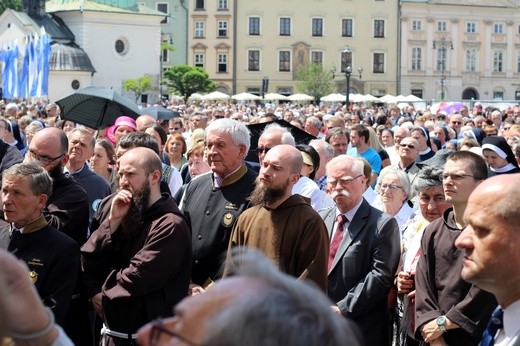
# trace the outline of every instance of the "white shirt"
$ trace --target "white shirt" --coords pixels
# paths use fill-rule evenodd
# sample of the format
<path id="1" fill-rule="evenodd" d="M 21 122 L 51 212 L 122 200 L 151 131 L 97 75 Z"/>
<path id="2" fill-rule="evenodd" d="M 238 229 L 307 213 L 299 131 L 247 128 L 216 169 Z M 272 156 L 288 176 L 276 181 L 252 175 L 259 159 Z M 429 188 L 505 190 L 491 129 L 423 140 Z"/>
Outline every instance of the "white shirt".
<path id="1" fill-rule="evenodd" d="M 509 346 L 518 345 L 520 342 L 520 300 L 518 300 L 512 304 L 504 310 L 503 321 L 504 327 L 496 334 L 494 345 L 497 346 Z"/>
<path id="2" fill-rule="evenodd" d="M 343 231 L 345 231 L 349 226 L 354 217 L 363 201 L 363 198 L 361 198 L 360 202 L 352 209 L 343 214 L 347 219 L 348 221 L 344 223 L 343 227 Z M 335 221 L 333 227 L 333 231 L 331 235 L 331 240 L 333 239 L 337 229 Z M 337 221 L 337 216 L 341 214 L 339 210 L 339 209 L 336 208 L 336 212 L 335 219 Z"/>

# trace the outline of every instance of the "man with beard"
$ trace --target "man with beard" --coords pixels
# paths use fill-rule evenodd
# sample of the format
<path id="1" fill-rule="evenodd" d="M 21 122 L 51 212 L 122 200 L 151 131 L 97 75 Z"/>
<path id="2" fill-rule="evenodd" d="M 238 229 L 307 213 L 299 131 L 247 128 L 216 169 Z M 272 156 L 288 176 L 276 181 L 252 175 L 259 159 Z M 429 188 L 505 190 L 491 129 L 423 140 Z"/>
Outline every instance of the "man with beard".
<path id="1" fill-rule="evenodd" d="M 328 264 L 328 296 L 336 304 L 332 306 L 333 311 L 355 321 L 363 334 L 366 345 L 390 345 L 387 297 L 393 283 L 400 256 L 400 236 L 397 220 L 371 206 L 363 197 L 366 181 L 363 162 L 345 155 L 338 155 L 327 164 L 327 192 L 334 200 L 336 206 L 319 212 L 325 222 L 331 240 Z"/>
<path id="2" fill-rule="evenodd" d="M 114 345 L 134 345 L 138 328 L 156 318 L 172 316 L 172 307 L 187 295 L 191 271 L 191 237 L 186 221 L 173 200 L 168 194 L 161 194 L 160 186 L 162 166 L 159 156 L 151 149 L 139 147 L 127 151 L 118 161 L 118 169 L 120 190 L 114 195 L 109 206 L 108 216 L 81 249 L 86 288 L 94 309 L 103 320 L 102 341 Z"/>
<path id="3" fill-rule="evenodd" d="M 68 153 L 68 140 L 66 134 L 61 130 L 57 128 L 46 128 L 37 132 L 30 143 L 24 162 L 36 162 L 45 169 L 46 169 L 53 180 L 53 189 L 43 213 L 50 226 L 55 228 L 64 233 L 76 241 L 80 246 L 86 241 L 88 233 L 89 214 L 88 197 L 84 189 L 68 175 L 64 174 L 63 168 L 67 163 L 69 158 Z"/>
<path id="4" fill-rule="evenodd" d="M 236 246 L 257 248 L 277 264 L 281 271 L 301 279 L 308 279 L 313 281 L 326 293 L 327 283 L 328 237 L 325 225 L 317 212 L 313 210 L 308 201 L 298 194 L 292 195 L 292 187 L 299 181 L 303 160 L 300 151 L 293 146 L 280 144 L 272 148 L 264 157 L 258 178 L 256 179 L 257 185 L 250 197 L 250 201 L 254 206 L 243 212 L 238 219 L 232 231 L 227 258 L 231 258 L 232 248 Z"/>

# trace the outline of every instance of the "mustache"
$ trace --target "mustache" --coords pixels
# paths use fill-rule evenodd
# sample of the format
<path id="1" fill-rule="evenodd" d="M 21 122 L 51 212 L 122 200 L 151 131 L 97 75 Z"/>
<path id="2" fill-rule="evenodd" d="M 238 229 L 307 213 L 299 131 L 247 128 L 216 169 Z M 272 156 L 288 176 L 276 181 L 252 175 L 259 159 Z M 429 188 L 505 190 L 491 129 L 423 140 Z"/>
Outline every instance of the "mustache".
<path id="1" fill-rule="evenodd" d="M 337 190 L 332 193 L 331 197 L 333 200 L 340 196 L 348 197 L 350 198 L 351 196 L 349 192 L 345 189 L 340 189 L 342 190 Z"/>

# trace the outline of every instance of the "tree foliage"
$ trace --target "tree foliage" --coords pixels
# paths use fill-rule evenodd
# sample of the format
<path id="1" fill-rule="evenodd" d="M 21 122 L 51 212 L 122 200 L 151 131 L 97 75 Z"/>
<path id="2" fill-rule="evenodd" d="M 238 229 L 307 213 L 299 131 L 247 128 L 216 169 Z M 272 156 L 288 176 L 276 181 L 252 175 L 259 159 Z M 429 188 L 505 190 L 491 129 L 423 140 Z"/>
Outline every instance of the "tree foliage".
<path id="1" fill-rule="evenodd" d="M 181 96 L 186 100 L 191 94 L 198 92 L 200 93 L 213 91 L 215 88 L 215 83 L 210 79 L 208 74 L 202 67 L 194 67 L 187 65 L 177 65 L 171 67 L 164 72 L 164 76 L 163 83 L 167 85 L 173 92 Z"/>
<path id="2" fill-rule="evenodd" d="M 152 81 L 150 76 L 146 75 L 135 79 L 129 79 L 124 81 L 123 86 L 124 90 L 134 92 L 135 97 L 135 101 L 137 102 L 141 95 L 145 93 L 146 91 L 151 90 L 152 90 Z"/>
<path id="3" fill-rule="evenodd" d="M 318 102 L 321 97 L 329 94 L 334 91 L 334 84 L 331 71 L 324 71 L 321 65 L 322 64 L 312 63 L 301 66 L 296 74 L 296 81 L 297 79 L 296 87 L 299 92 L 313 96 L 317 102 Z"/>
<path id="4" fill-rule="evenodd" d="M 17 11 L 21 11 L 22 9 L 22 4 L 21 0 L 1 0 L 0 3 L 0 15 L 3 14 L 4 11 L 9 8 Z"/>

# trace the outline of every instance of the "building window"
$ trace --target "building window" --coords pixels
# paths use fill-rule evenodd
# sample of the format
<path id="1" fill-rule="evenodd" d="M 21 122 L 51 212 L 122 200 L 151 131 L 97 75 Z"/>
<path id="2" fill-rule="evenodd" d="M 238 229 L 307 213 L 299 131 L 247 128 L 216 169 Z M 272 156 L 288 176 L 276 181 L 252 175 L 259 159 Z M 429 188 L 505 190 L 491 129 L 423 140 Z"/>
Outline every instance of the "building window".
<path id="1" fill-rule="evenodd" d="M 249 50 L 248 53 L 248 71 L 259 71 L 260 69 L 260 51 L 258 50 Z"/>
<path id="2" fill-rule="evenodd" d="M 494 91 L 493 94 L 493 100 L 500 101 L 504 99 L 504 95 L 503 91 Z"/>
<path id="3" fill-rule="evenodd" d="M 323 36 L 323 19 L 321 18 L 313 18 L 312 21 L 312 36 L 319 36 L 319 37 Z"/>
<path id="4" fill-rule="evenodd" d="M 447 56 L 447 49 L 444 47 L 442 47 L 437 49 L 437 64 L 436 62 L 437 71 L 446 71 L 447 61 L 446 62 Z"/>
<path id="5" fill-rule="evenodd" d="M 286 17 L 282 17 L 281 19 L 280 17 L 280 25 L 279 30 L 280 36 L 290 36 L 291 34 L 291 19 Z"/>
<path id="6" fill-rule="evenodd" d="M 260 18 L 258 17 L 249 17 L 249 35 L 260 35 Z"/>
<path id="7" fill-rule="evenodd" d="M 476 72 L 477 64 L 477 49 L 475 48 L 467 48 L 465 51 L 465 71 L 468 72 Z"/>
<path id="8" fill-rule="evenodd" d="M 199 67 L 204 68 L 204 54 L 200 53 L 196 53 L 194 56 L 194 63 L 195 67 Z"/>
<path id="9" fill-rule="evenodd" d="M 377 19 L 379 20 L 374 20 L 374 38 L 384 38 L 385 36 L 385 24 L 384 20 L 381 20 Z"/>
<path id="10" fill-rule="evenodd" d="M 496 34 L 504 34 L 504 28 L 502 23 L 495 23 L 493 26 L 493 33 Z"/>
<path id="11" fill-rule="evenodd" d="M 127 54 L 128 50 L 128 42 L 124 39 L 120 38 L 122 39 L 117 39 L 115 42 L 115 49 L 118 54 L 122 56 Z"/>
<path id="12" fill-rule="evenodd" d="M 418 47 L 414 47 L 413 49 L 412 47 L 412 60 L 411 69 L 415 71 L 417 71 L 421 70 L 422 58 L 422 48 Z"/>
<path id="13" fill-rule="evenodd" d="M 437 24 L 437 31 L 440 32 L 446 32 L 448 31 L 447 26 L 447 22 L 445 21 L 438 21 Z"/>
<path id="14" fill-rule="evenodd" d="M 384 73 L 384 53 L 374 53 L 373 58 L 373 73 Z"/>
<path id="15" fill-rule="evenodd" d="M 204 10 L 205 8 L 205 1 L 203 0 L 196 0 L 195 3 L 195 10 Z"/>
<path id="16" fill-rule="evenodd" d="M 341 29 L 342 37 L 353 37 L 353 20 L 351 19 L 342 19 L 342 27 Z"/>
<path id="17" fill-rule="evenodd" d="M 228 35 L 228 22 L 226 21 L 218 21 L 218 37 L 227 37 Z"/>
<path id="18" fill-rule="evenodd" d="M 503 72 L 503 68 L 504 58 L 503 56 L 504 54 L 502 50 L 495 50 L 493 54 L 493 71 L 496 72 Z"/>
<path id="19" fill-rule="evenodd" d="M 290 70 L 290 51 L 280 51 L 279 54 L 279 71 L 282 72 L 289 72 Z"/>
<path id="20" fill-rule="evenodd" d="M 205 22 L 203 21 L 195 21 L 194 26 L 194 34 L 195 38 L 204 38 L 205 36 Z"/>
<path id="21" fill-rule="evenodd" d="M 168 17 L 169 12 L 168 7 L 168 3 L 157 3 L 156 6 L 157 11 L 167 14 L 164 19 L 159 23 L 163 24 L 167 24 L 169 15 Z"/>
<path id="22" fill-rule="evenodd" d="M 466 22 L 466 33 L 476 33 L 477 31 L 477 26 L 476 22 L 470 21 L 468 22 Z"/>
<path id="23" fill-rule="evenodd" d="M 219 53 L 218 56 L 218 71 L 216 72 L 223 73 L 227 72 L 228 56 L 226 53 Z"/>
<path id="24" fill-rule="evenodd" d="M 413 20 L 412 23 L 412 31 L 422 31 L 422 21 L 418 20 Z"/>
<path id="25" fill-rule="evenodd" d="M 318 66 L 322 66 L 323 60 L 323 52 L 318 51 L 314 51 L 312 52 L 311 53 L 311 62 L 320 65 Z"/>
<path id="26" fill-rule="evenodd" d="M 226 0 L 218 0 L 218 2 L 217 9 L 220 10 L 228 10 L 228 1 Z"/>

